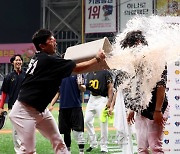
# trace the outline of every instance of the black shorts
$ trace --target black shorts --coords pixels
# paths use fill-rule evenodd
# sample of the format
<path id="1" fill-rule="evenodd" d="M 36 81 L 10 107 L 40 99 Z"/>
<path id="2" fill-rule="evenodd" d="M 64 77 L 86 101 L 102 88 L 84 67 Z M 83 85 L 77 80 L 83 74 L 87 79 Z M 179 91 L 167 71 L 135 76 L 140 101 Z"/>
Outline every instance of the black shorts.
<path id="1" fill-rule="evenodd" d="M 60 109 L 59 114 L 59 130 L 61 134 L 70 133 L 72 129 L 73 130 L 80 132 L 84 132 L 84 118 L 82 110 L 82 108 L 70 108 L 66 109 L 62 108 L 64 109 Z"/>

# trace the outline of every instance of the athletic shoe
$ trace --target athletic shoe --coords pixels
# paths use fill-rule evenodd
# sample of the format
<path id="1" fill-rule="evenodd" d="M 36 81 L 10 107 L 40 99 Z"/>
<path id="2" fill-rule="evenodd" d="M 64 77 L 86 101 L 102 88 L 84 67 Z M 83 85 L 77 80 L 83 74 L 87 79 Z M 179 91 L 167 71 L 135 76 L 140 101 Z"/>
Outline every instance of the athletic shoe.
<path id="1" fill-rule="evenodd" d="M 109 153 L 105 151 L 101 151 L 101 154 L 106 154 Z"/>
<path id="2" fill-rule="evenodd" d="M 84 147 L 83 149 L 79 149 L 79 154 L 84 154 Z"/>
<path id="3" fill-rule="evenodd" d="M 94 149 L 91 147 L 90 147 L 86 150 L 86 152 L 90 152 Z"/>
<path id="4" fill-rule="evenodd" d="M 71 154 L 71 150 L 70 147 L 67 147 L 68 151 L 68 154 Z"/>
<path id="5" fill-rule="evenodd" d="M 2 129 L 4 127 L 6 119 L 7 114 L 6 110 L 5 112 L 4 110 L 0 116 L 0 129 Z"/>

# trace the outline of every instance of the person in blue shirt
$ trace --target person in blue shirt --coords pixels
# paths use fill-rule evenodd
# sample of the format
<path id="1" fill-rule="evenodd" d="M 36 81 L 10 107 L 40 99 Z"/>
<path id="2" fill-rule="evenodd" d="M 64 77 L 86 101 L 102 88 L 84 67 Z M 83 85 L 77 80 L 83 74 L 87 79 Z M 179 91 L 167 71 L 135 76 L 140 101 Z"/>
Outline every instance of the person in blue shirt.
<path id="1" fill-rule="evenodd" d="M 61 134 L 64 134 L 64 141 L 67 147 L 69 152 L 72 150 L 70 150 L 71 144 L 71 130 L 73 133 L 74 137 L 78 144 L 80 154 L 84 154 L 84 146 L 85 142 L 84 135 L 84 120 L 82 108 L 82 102 L 80 93 L 85 91 L 85 87 L 83 84 L 84 78 L 83 80 L 83 75 L 77 74 L 79 75 L 74 75 L 63 79 L 59 90 L 51 102 L 49 109 L 51 110 L 53 109 L 53 105 L 56 103 L 58 98 L 60 97 L 59 117 L 59 129 Z"/>

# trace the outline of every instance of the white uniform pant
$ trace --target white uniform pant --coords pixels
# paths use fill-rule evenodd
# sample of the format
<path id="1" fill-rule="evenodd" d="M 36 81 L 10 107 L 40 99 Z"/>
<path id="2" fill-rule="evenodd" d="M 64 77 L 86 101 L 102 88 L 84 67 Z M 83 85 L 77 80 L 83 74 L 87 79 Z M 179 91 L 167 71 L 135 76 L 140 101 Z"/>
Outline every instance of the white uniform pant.
<path id="1" fill-rule="evenodd" d="M 14 149 L 17 154 L 19 147 L 20 149 L 20 140 L 18 138 L 17 133 L 14 127 L 12 127 L 12 135 L 13 137 Z M 12 111 L 10 109 L 8 115 L 9 117 L 9 113 Z"/>
<path id="2" fill-rule="evenodd" d="M 68 153 L 66 146 L 59 132 L 59 130 L 55 120 L 50 111 L 47 109 L 42 113 L 38 112 L 36 109 L 18 101 L 16 101 L 10 113 L 9 117 L 13 125 L 13 126 L 17 132 L 18 138 L 19 139 L 21 144 L 19 150 L 16 154 L 34 154 L 36 153 L 35 146 L 35 135 L 36 127 L 40 133 L 45 137 L 49 139 L 53 147 L 55 153 L 58 154 L 64 154 Z"/>
<path id="3" fill-rule="evenodd" d="M 20 147 L 20 143 L 21 144 L 16 131 L 14 127 L 13 128 L 12 132 L 13 130 L 13 137 L 14 149 L 16 153 L 17 153 Z"/>
<path id="4" fill-rule="evenodd" d="M 107 103 L 108 99 L 107 97 L 97 96 L 90 95 L 90 98 L 87 105 L 84 119 L 87 130 L 90 140 L 90 147 L 94 148 L 98 145 L 96 136 L 93 124 L 94 122 L 94 118 L 97 113 L 99 119 L 102 111 L 105 107 Z M 108 123 L 107 121 L 104 123 L 100 122 L 101 126 L 101 138 L 97 140 L 101 141 L 100 142 L 101 151 L 108 151 L 107 145 L 108 141 Z"/>

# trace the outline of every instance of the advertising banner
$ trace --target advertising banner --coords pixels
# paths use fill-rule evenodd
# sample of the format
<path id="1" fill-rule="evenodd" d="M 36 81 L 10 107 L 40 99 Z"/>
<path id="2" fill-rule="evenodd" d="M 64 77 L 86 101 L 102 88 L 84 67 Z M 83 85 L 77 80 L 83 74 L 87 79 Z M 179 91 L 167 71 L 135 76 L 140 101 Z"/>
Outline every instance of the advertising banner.
<path id="1" fill-rule="evenodd" d="M 85 0 L 85 33 L 94 33 L 111 32 L 116 32 L 116 0 Z"/>
<path id="2" fill-rule="evenodd" d="M 180 59 L 177 59 L 177 60 L 168 65 L 168 73 L 167 92 L 168 100 L 170 107 L 169 113 L 169 117 L 165 127 L 164 134 L 163 145 L 165 153 L 166 154 L 179 154 L 180 152 Z"/>
<path id="3" fill-rule="evenodd" d="M 35 48 L 33 44 L 31 43 L 21 43 L 19 44 L 0 44 L 0 63 L 10 63 L 9 59 L 15 54 L 21 54 L 23 58 L 24 62 L 29 62 L 29 58 L 30 58 L 34 55 L 35 51 Z"/>
<path id="4" fill-rule="evenodd" d="M 136 15 L 138 15 L 149 16 L 153 14 L 153 9 L 154 5 L 152 0 L 121 0 L 120 3 L 120 16 L 119 20 L 120 26 L 120 32 L 122 32 L 126 27 L 126 25 L 127 21 L 134 17 Z"/>
<path id="5" fill-rule="evenodd" d="M 176 16 L 180 16 L 180 0 L 156 0 L 157 4 L 156 3 L 157 7 L 157 15 L 161 15 L 162 16 L 167 15 Z"/>

